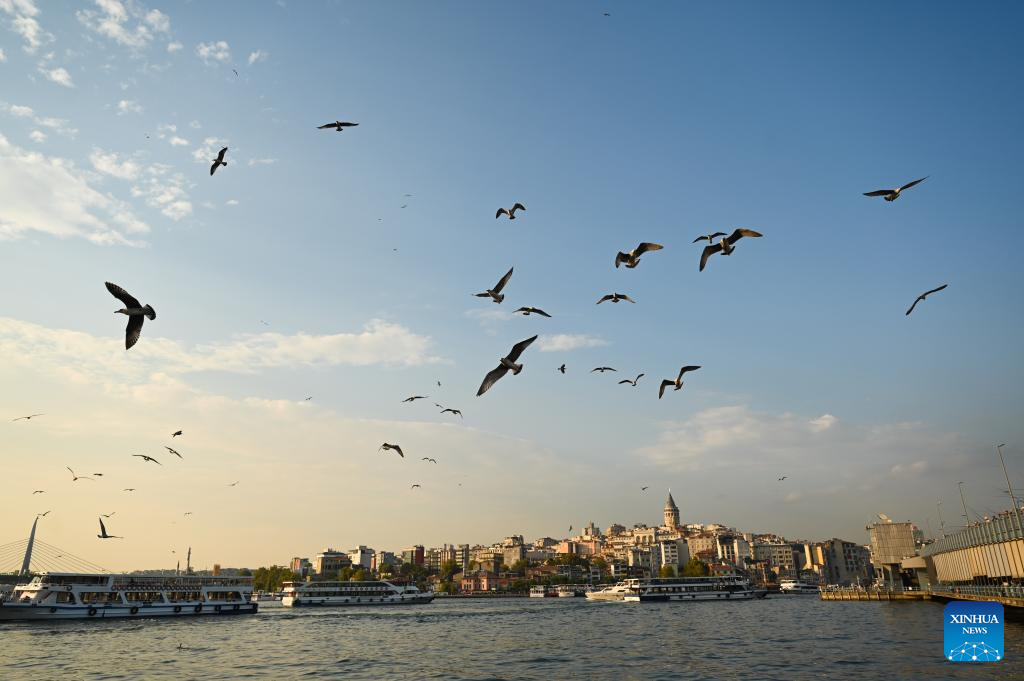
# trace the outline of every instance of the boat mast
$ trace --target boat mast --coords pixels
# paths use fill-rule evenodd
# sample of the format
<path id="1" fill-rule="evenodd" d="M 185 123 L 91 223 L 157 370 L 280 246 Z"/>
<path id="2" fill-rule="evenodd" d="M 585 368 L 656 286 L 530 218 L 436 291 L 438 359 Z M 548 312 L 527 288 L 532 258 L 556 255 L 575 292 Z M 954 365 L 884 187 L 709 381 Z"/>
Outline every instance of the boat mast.
<path id="1" fill-rule="evenodd" d="M 23 576 L 29 574 L 31 560 L 34 544 L 36 529 L 39 517 L 37 515 L 33 523 L 28 541 L 19 576 Z"/>

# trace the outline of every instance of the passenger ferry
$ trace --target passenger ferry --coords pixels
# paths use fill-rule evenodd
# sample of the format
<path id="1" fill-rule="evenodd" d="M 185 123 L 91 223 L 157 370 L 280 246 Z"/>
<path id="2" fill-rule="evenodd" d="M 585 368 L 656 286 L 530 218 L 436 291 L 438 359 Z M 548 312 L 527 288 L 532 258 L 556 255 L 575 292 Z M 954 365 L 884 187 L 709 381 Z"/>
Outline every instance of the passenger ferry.
<path id="1" fill-rule="evenodd" d="M 558 597 L 558 593 L 555 587 L 549 586 L 539 585 L 530 587 L 529 596 L 531 598 L 545 598 Z"/>
<path id="2" fill-rule="evenodd" d="M 433 591 L 421 591 L 414 585 L 399 586 L 384 580 L 376 581 L 339 581 L 285 582 L 282 586 L 282 595 L 281 604 L 286 607 L 327 606 L 384 605 L 393 604 L 416 604 L 429 603 L 436 597 Z"/>
<path id="3" fill-rule="evenodd" d="M 251 577 L 216 577 L 185 575 L 162 575 L 96 574 L 45 572 L 32 578 L 28 583 L 17 585 L 9 598 L 0 599 L 0 620 L 36 620 L 166 616 L 177 617 L 201 615 L 252 614 L 257 612 L 258 604 L 250 602 L 252 588 Z"/>
<path id="4" fill-rule="evenodd" d="M 724 576 L 720 577 L 689 577 L 671 578 L 629 579 L 624 582 L 633 591 L 624 596 L 623 600 L 629 602 L 717 600 L 742 600 L 766 597 L 766 590 L 753 588 L 748 579 L 737 576 Z"/>
<path id="5" fill-rule="evenodd" d="M 586 598 L 590 600 L 601 601 L 623 601 L 626 595 L 635 591 L 625 582 L 619 582 L 613 585 L 609 585 L 597 590 L 590 591 L 586 593 Z"/>
<path id="6" fill-rule="evenodd" d="M 781 580 L 779 590 L 781 594 L 802 595 L 819 595 L 820 591 L 819 586 L 804 583 L 794 580 Z"/>

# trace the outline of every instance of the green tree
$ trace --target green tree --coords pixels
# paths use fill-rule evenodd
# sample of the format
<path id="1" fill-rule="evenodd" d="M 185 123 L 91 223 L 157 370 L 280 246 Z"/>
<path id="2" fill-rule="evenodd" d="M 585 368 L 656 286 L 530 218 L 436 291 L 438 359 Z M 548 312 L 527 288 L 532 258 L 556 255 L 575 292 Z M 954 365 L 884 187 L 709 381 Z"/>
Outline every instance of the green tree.
<path id="1" fill-rule="evenodd" d="M 450 582 L 452 578 L 459 570 L 458 564 L 453 560 L 445 562 L 441 567 L 439 575 L 443 582 Z"/>
<path id="2" fill-rule="evenodd" d="M 674 566 L 666 564 L 662 566 L 659 570 L 659 577 L 664 578 L 672 578 L 676 577 L 676 571 Z"/>
<path id="3" fill-rule="evenodd" d="M 530 561 L 526 559 L 521 559 L 513 563 L 509 568 L 509 572 L 521 575 L 525 574 L 526 569 L 530 567 L 531 565 Z"/>
<path id="4" fill-rule="evenodd" d="M 269 567 L 261 567 L 252 572 L 253 584 L 253 588 L 258 591 L 273 592 L 279 591 L 283 582 L 296 580 L 297 578 L 290 568 L 275 565 Z"/>
<path id="5" fill-rule="evenodd" d="M 337 578 L 338 581 L 349 581 L 352 577 L 353 572 L 353 568 L 349 566 L 338 569 Z"/>
<path id="6" fill-rule="evenodd" d="M 359 568 L 352 573 L 350 577 L 350 581 L 366 581 L 369 577 L 368 573 L 364 568 Z"/>
<path id="7" fill-rule="evenodd" d="M 707 576 L 709 573 L 709 569 L 706 563 L 696 558 L 691 558 L 689 562 L 684 566 L 682 575 L 686 577 L 694 577 Z"/>

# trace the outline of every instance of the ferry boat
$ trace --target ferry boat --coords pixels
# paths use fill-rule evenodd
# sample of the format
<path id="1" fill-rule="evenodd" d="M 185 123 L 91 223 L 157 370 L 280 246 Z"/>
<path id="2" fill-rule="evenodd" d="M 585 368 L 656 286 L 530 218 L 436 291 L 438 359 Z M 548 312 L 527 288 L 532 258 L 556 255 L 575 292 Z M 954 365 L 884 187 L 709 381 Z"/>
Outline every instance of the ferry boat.
<path id="1" fill-rule="evenodd" d="M 623 601 L 625 596 L 633 592 L 633 589 L 625 582 L 619 582 L 613 585 L 609 585 L 597 590 L 590 591 L 585 594 L 587 599 L 598 601 Z"/>
<path id="2" fill-rule="evenodd" d="M 436 597 L 433 591 L 421 591 L 414 585 L 399 586 L 384 580 L 375 581 L 339 581 L 285 582 L 282 586 L 282 595 L 281 604 L 286 607 L 378 605 L 401 604 L 420 604 L 429 603 Z"/>
<path id="3" fill-rule="evenodd" d="M 780 594 L 801 595 L 819 595 L 820 591 L 819 586 L 804 583 L 794 580 L 781 580 L 779 588 Z"/>
<path id="4" fill-rule="evenodd" d="M 565 584 L 556 586 L 556 593 L 557 597 L 561 598 L 584 597 L 590 588 L 588 585 L 582 584 Z"/>
<path id="5" fill-rule="evenodd" d="M 529 596 L 531 598 L 543 598 L 558 597 L 559 594 L 555 588 L 550 586 L 539 585 L 530 587 Z"/>
<path id="6" fill-rule="evenodd" d="M 721 577 L 689 577 L 671 578 L 629 579 L 624 582 L 633 591 L 622 598 L 627 602 L 674 601 L 717 600 L 743 600 L 766 597 L 767 591 L 760 589 L 754 589 L 747 578 L 736 576 L 723 576 Z"/>
<path id="7" fill-rule="evenodd" d="M 216 577 L 185 575 L 131 575 L 127 574 L 44 572 L 32 578 L 28 583 L 17 585 L 9 598 L 0 599 L 0 620 L 36 620 L 166 616 L 179 617 L 202 615 L 252 614 L 257 612 L 258 604 L 250 602 L 252 588 L 251 577 Z"/>

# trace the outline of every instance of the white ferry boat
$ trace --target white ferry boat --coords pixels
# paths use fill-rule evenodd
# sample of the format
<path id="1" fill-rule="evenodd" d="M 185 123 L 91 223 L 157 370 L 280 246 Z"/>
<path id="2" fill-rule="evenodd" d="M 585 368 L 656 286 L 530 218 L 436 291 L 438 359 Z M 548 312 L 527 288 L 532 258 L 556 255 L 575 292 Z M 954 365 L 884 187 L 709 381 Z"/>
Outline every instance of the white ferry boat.
<path id="1" fill-rule="evenodd" d="M 629 602 L 715 600 L 742 600 L 765 597 L 767 592 L 761 589 L 754 589 L 747 578 L 735 576 L 721 577 L 689 577 L 671 578 L 629 579 L 624 582 L 633 591 L 625 595 L 623 600 Z"/>
<path id="2" fill-rule="evenodd" d="M 251 577 L 215 577 L 184 575 L 160 575 L 96 574 L 45 572 L 34 577 L 28 583 L 17 585 L 10 597 L 0 600 L 0 620 L 35 620 L 170 616 L 179 617 L 201 615 L 248 614 L 257 613 L 258 604 L 250 602 L 252 588 Z"/>
<path id="3" fill-rule="evenodd" d="M 529 596 L 531 598 L 543 598 L 558 597 L 558 592 L 554 587 L 550 586 L 539 585 L 530 587 Z"/>
<path id="4" fill-rule="evenodd" d="M 779 590 L 781 594 L 800 595 L 819 595 L 820 591 L 819 586 L 804 583 L 794 580 L 781 580 Z"/>
<path id="5" fill-rule="evenodd" d="M 399 586 L 384 580 L 376 581 L 340 581 L 286 582 L 282 585 L 282 595 L 281 604 L 286 607 L 378 605 L 399 604 L 419 604 L 431 602 L 435 596 L 433 591 L 421 591 L 414 585 Z"/>
<path id="6" fill-rule="evenodd" d="M 609 585 L 597 590 L 591 591 L 586 593 L 586 598 L 590 600 L 601 601 L 623 601 L 627 594 L 633 593 L 633 589 L 625 582 L 619 582 L 613 585 Z"/>

